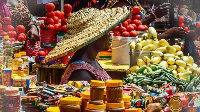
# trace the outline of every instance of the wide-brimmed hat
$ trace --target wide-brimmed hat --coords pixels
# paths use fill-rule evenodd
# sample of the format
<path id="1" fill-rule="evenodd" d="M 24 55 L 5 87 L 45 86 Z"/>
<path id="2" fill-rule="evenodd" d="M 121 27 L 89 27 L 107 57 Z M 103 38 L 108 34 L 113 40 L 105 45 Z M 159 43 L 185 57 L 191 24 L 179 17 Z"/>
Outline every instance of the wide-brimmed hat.
<path id="1" fill-rule="evenodd" d="M 56 47 L 51 51 L 49 53 L 45 58 L 44 62 L 42 63 L 46 63 L 56 59 L 60 58 L 73 52 L 83 47 L 88 45 L 96 40 L 106 34 L 115 27 L 120 24 L 123 20 L 127 18 L 131 11 L 130 7 L 118 7 L 116 8 L 100 10 L 95 8 L 85 8 L 71 14 L 67 21 L 67 26 L 68 30 L 61 41 L 57 43 Z"/>

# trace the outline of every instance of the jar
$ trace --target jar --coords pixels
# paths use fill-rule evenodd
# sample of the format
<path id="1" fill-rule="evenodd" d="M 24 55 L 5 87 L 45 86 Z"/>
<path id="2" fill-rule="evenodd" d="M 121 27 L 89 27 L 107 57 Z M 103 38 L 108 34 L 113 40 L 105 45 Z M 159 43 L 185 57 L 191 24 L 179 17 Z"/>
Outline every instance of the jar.
<path id="1" fill-rule="evenodd" d="M 119 103 L 108 103 L 106 104 L 107 110 L 106 108 L 107 112 L 124 112 L 125 111 L 124 102 L 124 101 L 123 101 Z"/>
<path id="2" fill-rule="evenodd" d="M 106 89 L 104 89 L 103 98 L 103 102 L 105 103 L 107 101 L 106 96 Z"/>
<path id="3" fill-rule="evenodd" d="M 104 104 L 100 105 L 96 105 L 87 103 L 87 108 L 86 112 L 107 112 L 105 111 L 106 109 L 106 105 Z"/>
<path id="4" fill-rule="evenodd" d="M 81 108 L 82 111 L 80 112 L 86 112 L 87 104 L 90 98 L 90 91 L 86 91 L 81 94 L 82 100 L 82 110 Z"/>
<path id="5" fill-rule="evenodd" d="M 123 97 L 123 92 L 122 94 L 123 90 L 123 86 L 122 88 L 123 84 L 122 80 L 109 80 L 107 81 L 106 82 L 106 87 L 107 85 L 106 89 L 107 101 L 109 103 L 120 103 L 122 101 Z"/>
<path id="6" fill-rule="evenodd" d="M 123 97 L 124 105 L 125 109 L 129 109 L 131 105 L 130 99 L 131 101 L 131 96 L 127 95 L 123 95 Z"/>
<path id="7" fill-rule="evenodd" d="M 59 107 L 50 107 L 46 109 L 46 112 L 60 112 L 60 111 Z"/>
<path id="8" fill-rule="evenodd" d="M 0 110 L 3 110 L 4 98 L 4 94 L 6 87 L 7 86 L 1 86 L 0 84 Z"/>
<path id="9" fill-rule="evenodd" d="M 91 85 L 90 90 L 90 102 L 89 100 L 90 104 L 101 105 L 103 104 L 103 95 L 105 87 L 105 82 L 103 81 L 95 80 L 91 80 L 90 85 Z"/>
<path id="10" fill-rule="evenodd" d="M 142 109 L 140 108 L 134 108 L 130 109 L 125 109 L 125 112 L 142 112 Z"/>
<path id="11" fill-rule="evenodd" d="M 133 106 L 137 108 L 142 108 L 143 109 L 147 108 L 148 103 L 149 105 L 149 100 L 141 99 L 137 99 L 133 101 L 135 102 L 134 103 Z"/>
<path id="12" fill-rule="evenodd" d="M 80 112 L 81 108 L 80 107 L 81 99 L 76 97 L 63 97 L 65 98 L 61 98 L 59 101 L 59 104 L 60 112 Z"/>

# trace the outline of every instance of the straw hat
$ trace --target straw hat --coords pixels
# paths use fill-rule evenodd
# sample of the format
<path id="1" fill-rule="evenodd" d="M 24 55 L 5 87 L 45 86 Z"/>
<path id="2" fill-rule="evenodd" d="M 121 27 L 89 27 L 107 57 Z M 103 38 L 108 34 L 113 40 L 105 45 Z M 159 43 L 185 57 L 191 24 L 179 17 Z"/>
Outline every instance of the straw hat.
<path id="1" fill-rule="evenodd" d="M 122 8 L 118 7 L 116 8 L 101 10 L 99 10 L 95 8 L 86 8 L 82 9 L 77 12 L 72 13 L 70 17 L 68 18 L 67 25 L 68 30 L 61 41 L 57 43 L 56 47 L 51 51 L 50 51 L 43 62 L 44 63 L 60 58 L 73 52 L 93 42 L 99 38 L 106 34 L 115 27 L 120 24 L 123 20 L 127 18 L 131 11 L 131 7 L 124 7 Z"/>

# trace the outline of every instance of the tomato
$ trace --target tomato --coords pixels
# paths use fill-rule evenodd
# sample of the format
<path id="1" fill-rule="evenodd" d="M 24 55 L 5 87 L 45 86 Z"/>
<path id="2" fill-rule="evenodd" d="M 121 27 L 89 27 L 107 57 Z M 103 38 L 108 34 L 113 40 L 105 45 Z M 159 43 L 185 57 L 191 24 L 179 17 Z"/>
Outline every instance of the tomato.
<path id="1" fill-rule="evenodd" d="M 122 32 L 127 31 L 126 27 L 122 26 L 119 28 L 120 33 L 121 32 L 122 34 Z"/>
<path id="2" fill-rule="evenodd" d="M 0 34 L 4 32 L 3 30 L 0 30 Z"/>
<path id="3" fill-rule="evenodd" d="M 10 31 L 8 32 L 9 38 L 16 38 L 17 36 L 17 35 L 16 31 Z"/>
<path id="4" fill-rule="evenodd" d="M 184 27 L 185 31 L 188 32 L 189 30 L 189 28 L 188 27 Z"/>
<path id="5" fill-rule="evenodd" d="M 46 28 L 47 27 L 43 24 L 41 24 L 40 27 L 40 29 L 45 30 Z"/>
<path id="6" fill-rule="evenodd" d="M 16 31 L 19 33 L 25 33 L 25 27 L 23 25 L 19 25 L 16 27 Z"/>
<path id="7" fill-rule="evenodd" d="M 196 23 L 196 28 L 200 28 L 200 23 Z"/>
<path id="8" fill-rule="evenodd" d="M 49 52 L 48 50 L 44 50 L 44 51 L 46 54 L 47 56 Z"/>
<path id="9" fill-rule="evenodd" d="M 115 31 L 117 32 L 114 32 L 114 36 L 121 36 L 121 33 L 119 31 Z"/>
<path id="10" fill-rule="evenodd" d="M 0 22 L 0 30 L 2 30 L 2 24 Z"/>
<path id="11" fill-rule="evenodd" d="M 126 31 L 122 33 L 122 36 L 127 37 L 131 36 L 130 35 L 129 32 Z"/>
<path id="12" fill-rule="evenodd" d="M 50 12 L 54 10 L 55 9 L 55 5 L 52 3 L 47 3 L 45 7 L 45 10 L 48 12 Z"/>
<path id="13" fill-rule="evenodd" d="M 142 25 L 142 23 L 139 19 L 138 21 L 138 25 L 136 26 Z"/>
<path id="14" fill-rule="evenodd" d="M 60 19 L 64 18 L 64 12 L 61 12 L 61 18 Z"/>
<path id="15" fill-rule="evenodd" d="M 54 23 L 54 24 L 58 24 L 59 22 L 59 18 L 55 16 L 53 17 Z"/>
<path id="16" fill-rule="evenodd" d="M 50 24 L 47 26 L 47 30 L 54 30 L 54 28 L 55 30 L 54 25 Z"/>
<path id="17" fill-rule="evenodd" d="M 18 36 L 17 40 L 20 42 L 27 40 L 26 39 L 26 35 L 24 33 L 20 33 Z"/>
<path id="18" fill-rule="evenodd" d="M 183 16 L 179 16 L 178 21 L 179 23 L 183 23 L 184 21 L 184 17 Z"/>
<path id="19" fill-rule="evenodd" d="M 141 18 L 141 16 L 139 15 L 132 15 L 132 19 L 134 20 L 137 19 L 135 20 L 140 20 Z"/>
<path id="20" fill-rule="evenodd" d="M 128 23 L 129 22 L 126 21 L 122 22 L 122 25 L 125 27 L 129 26 L 128 25 Z"/>
<path id="21" fill-rule="evenodd" d="M 14 31 L 15 31 L 14 27 L 11 25 L 3 25 L 3 29 L 5 32 Z"/>
<path id="22" fill-rule="evenodd" d="M 143 25 L 139 25 L 137 30 L 140 31 L 144 31 L 145 30 L 145 26 Z"/>
<path id="23" fill-rule="evenodd" d="M 66 25 L 63 25 L 61 29 L 63 33 L 64 32 L 68 32 L 66 31 L 68 30 Z"/>
<path id="24" fill-rule="evenodd" d="M 183 28 L 184 26 L 185 28 L 185 24 L 183 23 L 179 23 L 179 25 L 178 26 Z"/>
<path id="25" fill-rule="evenodd" d="M 125 20 L 129 23 L 127 24 L 131 24 L 132 22 L 132 20 L 130 19 Z"/>
<path id="26" fill-rule="evenodd" d="M 132 24 L 135 24 L 137 27 L 139 24 L 139 20 L 134 20 L 133 19 Z"/>
<path id="27" fill-rule="evenodd" d="M 64 18 L 69 18 L 70 14 L 71 16 L 71 11 L 70 13 L 66 13 L 64 14 Z"/>
<path id="28" fill-rule="evenodd" d="M 134 6 L 132 9 L 132 13 L 136 15 L 139 14 L 140 10 L 141 9 L 137 6 Z"/>
<path id="29" fill-rule="evenodd" d="M 117 26 L 113 29 L 114 32 L 119 31 L 119 28 L 121 27 Z"/>
<path id="30" fill-rule="evenodd" d="M 61 25 L 59 24 L 54 24 L 54 27 L 57 32 L 60 32 L 61 30 Z"/>
<path id="31" fill-rule="evenodd" d="M 8 33 L 6 32 L 2 32 L 0 35 L 1 36 L 8 36 Z"/>
<path id="32" fill-rule="evenodd" d="M 11 18 L 9 17 L 4 17 L 3 20 L 3 24 L 10 25 L 11 23 Z"/>
<path id="33" fill-rule="evenodd" d="M 134 30 L 134 31 L 129 32 L 131 37 L 136 37 L 138 35 L 137 31 Z"/>
<path id="34" fill-rule="evenodd" d="M 134 30 L 134 26 L 130 24 L 127 26 L 127 31 L 129 31 L 129 32 Z"/>
<path id="35" fill-rule="evenodd" d="M 134 28 L 136 31 L 137 27 L 135 24 L 134 24 L 130 24 L 135 27 Z"/>
<path id="36" fill-rule="evenodd" d="M 50 25 L 48 24 L 54 25 L 54 20 L 51 18 L 46 18 L 44 22 L 46 25 Z"/>
<path id="37" fill-rule="evenodd" d="M 62 11 L 56 10 L 58 11 L 54 11 L 56 18 L 57 16 L 60 20 L 61 19 L 61 15 L 62 17 L 61 12 Z"/>
<path id="38" fill-rule="evenodd" d="M 115 33 L 112 31 L 112 30 L 108 32 L 110 33 Z"/>
<path id="39" fill-rule="evenodd" d="M 51 12 L 47 12 L 46 17 L 49 18 L 54 18 L 55 14 L 53 11 Z"/>
<path id="40" fill-rule="evenodd" d="M 65 4 L 64 7 L 64 12 L 67 13 L 71 12 L 72 10 L 72 6 L 69 4 Z"/>
<path id="41" fill-rule="evenodd" d="M 62 19 L 61 20 L 61 26 L 66 25 L 67 24 L 67 20 L 68 19 L 64 18 Z"/>
<path id="42" fill-rule="evenodd" d="M 146 25 L 144 25 L 146 31 L 147 29 L 148 31 L 148 26 Z"/>
<path id="43" fill-rule="evenodd" d="M 46 56 L 46 53 L 43 51 L 39 51 L 38 54 L 38 56 Z"/>

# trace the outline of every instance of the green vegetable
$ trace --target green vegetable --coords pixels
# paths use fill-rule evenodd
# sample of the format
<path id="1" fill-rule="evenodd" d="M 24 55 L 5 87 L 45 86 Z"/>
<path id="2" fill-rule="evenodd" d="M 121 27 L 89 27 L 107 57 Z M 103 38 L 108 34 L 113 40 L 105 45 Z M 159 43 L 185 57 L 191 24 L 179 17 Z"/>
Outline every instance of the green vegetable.
<path id="1" fill-rule="evenodd" d="M 143 72 L 146 68 L 146 66 L 144 64 L 143 66 L 139 68 L 136 72 L 138 74 L 139 73 L 143 73 Z"/>

